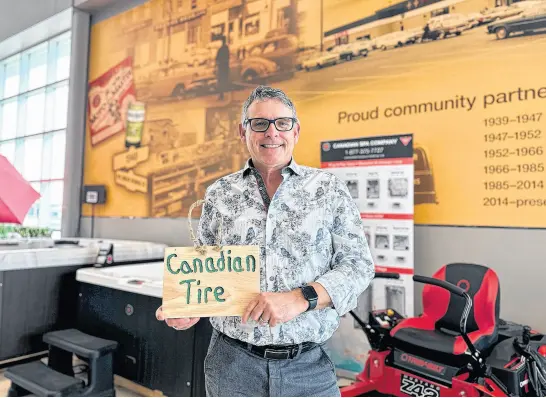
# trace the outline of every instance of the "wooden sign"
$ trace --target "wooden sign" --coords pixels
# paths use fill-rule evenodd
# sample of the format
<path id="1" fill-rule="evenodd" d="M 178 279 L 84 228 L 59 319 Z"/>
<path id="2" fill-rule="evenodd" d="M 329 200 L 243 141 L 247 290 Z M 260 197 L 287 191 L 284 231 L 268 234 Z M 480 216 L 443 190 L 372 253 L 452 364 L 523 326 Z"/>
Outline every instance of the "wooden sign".
<path id="1" fill-rule="evenodd" d="M 259 246 L 224 246 L 220 250 L 213 246 L 203 246 L 204 254 L 199 253 L 194 247 L 170 247 L 165 250 L 164 266 L 163 297 L 162 309 L 167 318 L 188 317 L 236 316 L 242 316 L 249 302 L 260 293 L 260 279 Z"/>

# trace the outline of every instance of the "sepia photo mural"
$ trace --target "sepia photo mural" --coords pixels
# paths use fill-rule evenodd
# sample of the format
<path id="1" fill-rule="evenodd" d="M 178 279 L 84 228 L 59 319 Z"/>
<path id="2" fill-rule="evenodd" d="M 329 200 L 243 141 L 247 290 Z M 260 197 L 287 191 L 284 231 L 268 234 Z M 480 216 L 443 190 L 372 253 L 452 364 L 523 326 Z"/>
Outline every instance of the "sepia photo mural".
<path id="1" fill-rule="evenodd" d="M 411 133 L 414 137 L 415 187 L 415 224 L 544 227 L 546 199 L 546 132 L 544 65 L 546 61 L 546 1 L 542 0 L 392 0 L 152 0 L 92 26 L 91 37 L 84 184 L 106 184 L 109 202 L 95 212 L 97 216 L 186 217 L 190 204 L 202 198 L 207 187 L 215 180 L 241 168 L 249 155 L 237 135 L 242 103 L 258 83 L 283 88 L 295 101 L 302 128 L 295 155 L 299 163 L 320 168 L 320 141 L 370 136 Z"/>

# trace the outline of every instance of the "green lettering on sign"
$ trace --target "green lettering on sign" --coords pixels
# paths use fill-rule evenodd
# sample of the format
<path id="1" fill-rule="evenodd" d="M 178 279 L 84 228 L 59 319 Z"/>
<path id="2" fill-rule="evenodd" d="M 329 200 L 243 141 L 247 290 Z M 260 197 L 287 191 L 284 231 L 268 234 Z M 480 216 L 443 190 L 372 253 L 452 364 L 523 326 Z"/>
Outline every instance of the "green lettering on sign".
<path id="1" fill-rule="evenodd" d="M 217 266 L 219 271 L 224 271 L 225 267 L 225 261 L 223 251 L 220 252 L 220 257 L 217 262 Z"/>
<path id="2" fill-rule="evenodd" d="M 231 254 L 231 250 L 228 250 L 227 255 L 228 253 L 228 271 L 231 272 L 232 270 L 231 257 L 229 255 Z"/>
<path id="3" fill-rule="evenodd" d="M 195 279 L 190 279 L 188 280 L 184 280 L 180 281 L 180 283 L 181 285 L 185 283 L 187 283 L 188 284 L 187 289 L 187 293 L 186 304 L 190 304 L 190 299 L 191 295 L 190 294 L 190 290 L 191 282 L 195 282 L 197 280 Z"/>
<path id="4" fill-rule="evenodd" d="M 250 272 L 250 267 L 251 269 L 250 263 L 252 263 L 252 272 L 255 272 L 256 268 L 256 261 L 253 255 L 248 255 L 246 258 L 246 271 L 249 272 Z"/>
<path id="5" fill-rule="evenodd" d="M 183 274 L 188 274 L 192 273 L 192 270 L 190 266 L 187 261 L 183 261 L 180 268 Z"/>
<path id="6" fill-rule="evenodd" d="M 236 307 L 237 303 L 233 302 L 233 293 L 239 293 L 230 290 L 233 286 L 227 286 L 228 281 L 233 284 L 242 283 L 241 279 L 234 280 L 237 276 L 233 275 L 232 279 L 219 277 L 208 280 L 201 274 L 211 274 L 221 272 L 231 273 L 256 272 L 258 259 L 254 250 L 250 255 L 243 256 L 237 256 L 230 250 L 226 248 L 218 253 L 218 256 L 212 255 L 208 257 L 203 256 L 187 257 L 178 259 L 178 253 L 169 254 L 166 258 L 166 267 L 168 271 L 166 275 L 170 274 L 174 275 L 183 274 L 178 283 L 186 288 L 186 292 L 179 296 L 188 305 L 229 302 Z M 224 286 L 217 286 L 219 282 Z"/>
<path id="7" fill-rule="evenodd" d="M 210 287 L 201 288 L 197 287 L 197 304 L 201 304 L 203 302 L 208 304 L 208 292 L 213 292 L 215 300 L 218 302 L 222 302 L 226 301 L 225 299 L 220 297 L 224 292 L 224 288 L 218 285 L 214 290 Z M 187 284 L 186 304 L 190 304 L 191 294 L 191 286 L 192 282 L 196 282 L 196 286 L 199 286 L 201 284 L 201 280 L 191 279 L 183 280 L 178 283 L 182 284 Z"/>
<path id="8" fill-rule="evenodd" d="M 175 275 L 179 273 L 180 271 L 180 269 L 176 270 L 176 273 L 171 267 L 171 258 L 173 257 L 177 257 L 177 255 L 175 254 L 170 254 L 167 258 L 167 268 L 170 273 Z"/>
<path id="9" fill-rule="evenodd" d="M 205 265 L 207 272 L 211 273 L 218 272 L 214 265 L 214 261 L 211 257 L 207 257 L 205 261 Z"/>
<path id="10" fill-rule="evenodd" d="M 241 258 L 239 257 L 235 257 L 233 261 L 233 269 L 237 272 L 242 272 L 243 270 L 241 262 Z"/>
<path id="11" fill-rule="evenodd" d="M 219 286 L 215 288 L 214 293 L 215 300 L 218 302 L 224 302 L 225 300 L 225 299 L 218 297 L 221 296 L 224 292 L 224 288 Z"/>
<path id="12" fill-rule="evenodd" d="M 195 258 L 193 261 L 194 272 L 197 273 L 197 272 L 202 273 L 203 273 L 203 265 L 201 259 Z M 199 266 L 199 271 L 198 269 Z"/>

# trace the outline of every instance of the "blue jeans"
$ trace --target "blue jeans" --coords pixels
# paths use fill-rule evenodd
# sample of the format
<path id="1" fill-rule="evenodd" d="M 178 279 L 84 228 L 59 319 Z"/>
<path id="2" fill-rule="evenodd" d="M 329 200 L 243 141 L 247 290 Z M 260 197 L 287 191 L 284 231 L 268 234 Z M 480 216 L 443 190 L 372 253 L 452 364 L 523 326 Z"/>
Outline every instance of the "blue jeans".
<path id="1" fill-rule="evenodd" d="M 208 397 L 227 396 L 318 396 L 340 396 L 334 365 L 322 346 L 318 345 L 310 350 L 299 354 L 294 359 L 264 359 L 225 338 L 214 329 L 205 362 L 205 376 L 206 392 Z"/>

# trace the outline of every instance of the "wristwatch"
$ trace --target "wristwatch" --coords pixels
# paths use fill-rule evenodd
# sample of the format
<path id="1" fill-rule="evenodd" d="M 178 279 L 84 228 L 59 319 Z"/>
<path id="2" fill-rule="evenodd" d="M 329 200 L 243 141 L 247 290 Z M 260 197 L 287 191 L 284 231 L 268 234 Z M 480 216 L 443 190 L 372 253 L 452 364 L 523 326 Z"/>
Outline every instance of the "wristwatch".
<path id="1" fill-rule="evenodd" d="M 318 295 L 315 290 L 313 286 L 305 286 L 301 287 L 302 292 L 304 297 L 308 302 L 309 306 L 306 311 L 309 311 L 314 309 L 317 305 L 318 299 Z"/>

